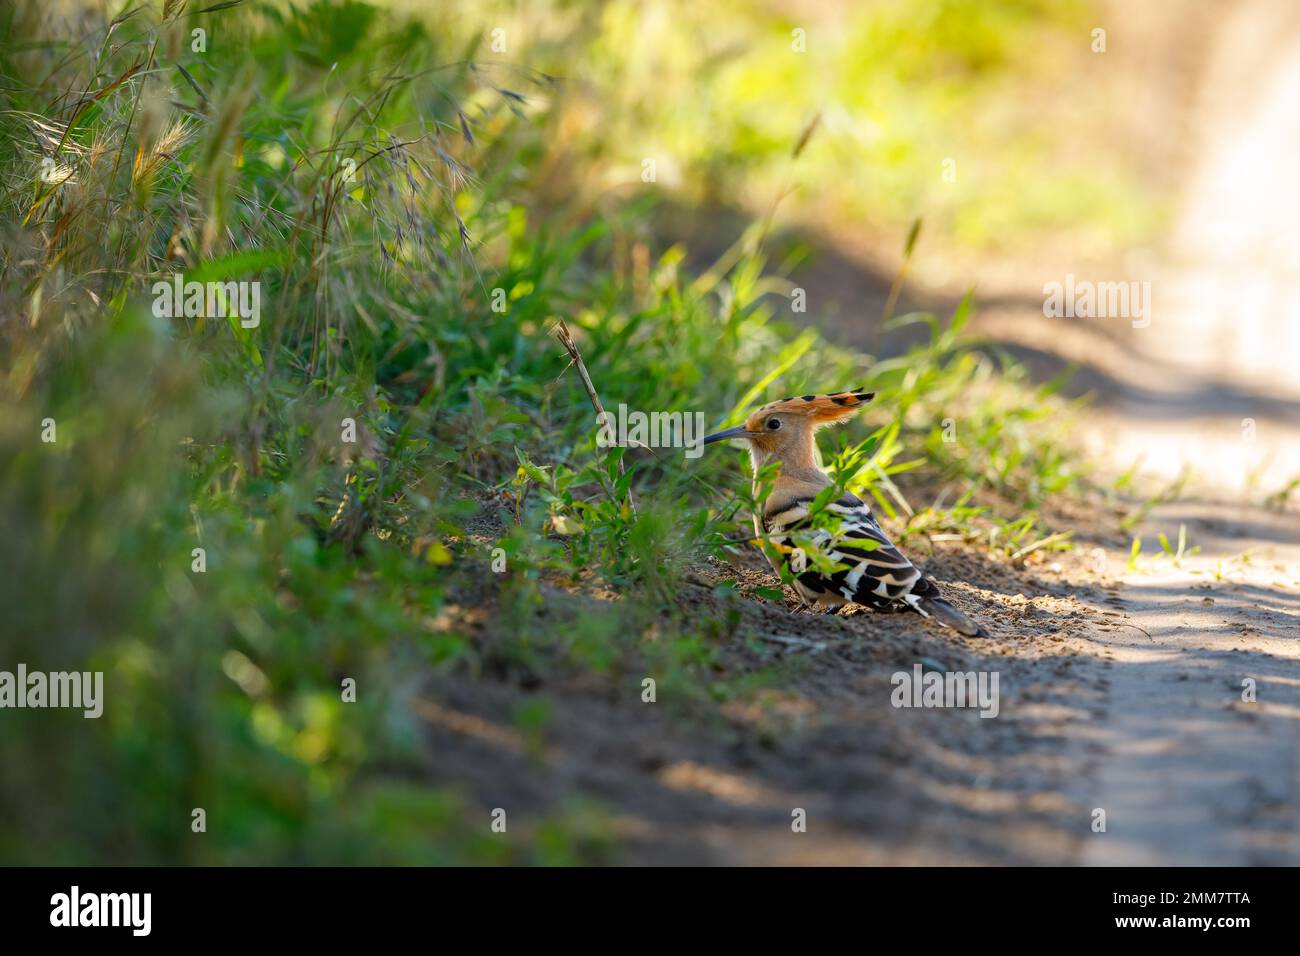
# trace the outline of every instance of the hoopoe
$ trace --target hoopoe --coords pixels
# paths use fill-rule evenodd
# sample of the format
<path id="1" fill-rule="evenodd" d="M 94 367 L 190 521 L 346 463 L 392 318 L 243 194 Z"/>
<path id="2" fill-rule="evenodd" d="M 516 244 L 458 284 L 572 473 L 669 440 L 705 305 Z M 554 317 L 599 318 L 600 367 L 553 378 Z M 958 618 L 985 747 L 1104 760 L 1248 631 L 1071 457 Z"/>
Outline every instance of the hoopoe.
<path id="1" fill-rule="evenodd" d="M 806 602 L 824 610 L 852 602 L 883 611 L 911 609 L 967 636 L 983 635 L 982 628 L 942 598 L 938 587 L 896 549 L 863 501 L 849 492 L 825 507 L 839 522 L 839 533 L 811 528 L 810 507 L 820 491 L 832 483 L 817 465 L 814 433 L 818 428 L 850 418 L 875 396 L 859 389 L 846 392 L 788 398 L 765 405 L 749 416 L 744 424 L 704 437 L 705 444 L 737 438 L 747 440 L 756 476 L 765 465 L 779 461 L 780 469 L 761 515 L 754 515 L 755 532 L 787 553 L 794 550 L 785 544 L 793 532 L 810 531 L 812 541 L 843 569 L 828 574 L 809 568 L 796 568 L 795 588 Z M 779 575 L 781 567 L 770 553 L 766 555 Z"/>

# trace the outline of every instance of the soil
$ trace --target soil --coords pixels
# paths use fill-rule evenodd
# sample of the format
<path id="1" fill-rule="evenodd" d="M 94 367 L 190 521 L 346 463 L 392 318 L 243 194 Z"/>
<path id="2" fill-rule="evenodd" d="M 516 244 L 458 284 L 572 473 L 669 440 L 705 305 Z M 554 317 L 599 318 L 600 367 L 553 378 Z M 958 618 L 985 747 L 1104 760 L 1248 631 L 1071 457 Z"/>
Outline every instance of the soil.
<path id="1" fill-rule="evenodd" d="M 986 624 L 987 638 L 966 638 L 912 615 L 814 615 L 754 597 L 751 589 L 778 583 L 757 558 L 750 566 L 711 564 L 694 569 L 682 604 L 721 611 L 712 584 L 737 580 L 743 619 L 726 664 L 729 677 L 760 671 L 769 677 L 763 691 L 723 707 L 723 722 L 685 721 L 671 700 L 642 703 L 639 673 L 614 694 L 580 676 L 549 678 L 526 691 L 511 681 L 446 681 L 425 687 L 414 708 L 427 723 L 437 782 L 457 785 L 484 808 L 503 806 L 524 828 L 577 804 L 601 808 L 619 847 L 616 862 L 643 864 L 1106 864 L 1157 863 L 1290 864 L 1300 862 L 1300 822 L 1296 793 L 1300 762 L 1300 589 L 1294 544 L 1262 543 L 1248 532 L 1259 519 L 1281 536 L 1300 541 L 1300 516 L 1239 514 L 1231 522 L 1212 506 L 1179 505 L 1163 518 L 1181 520 L 1204 549 L 1192 557 L 1146 556 L 1129 572 L 1123 540 L 1102 530 L 1114 520 L 1098 512 L 1096 528 L 1080 527 L 1082 548 L 1046 556 L 1023 567 L 960 543 L 940 542 L 924 564 L 957 605 Z M 992 719 L 974 709 L 894 707 L 892 676 L 920 664 L 929 670 L 998 672 L 1001 710 Z M 540 744 L 521 739 L 508 718 L 529 701 L 544 701 L 551 717 Z M 609 600 L 553 590 L 552 602 Z M 1245 679 L 1255 681 L 1254 703 L 1242 701 Z M 1105 832 L 1094 829 L 1098 809 L 1105 811 Z M 807 830 L 791 829 L 800 808 Z"/>

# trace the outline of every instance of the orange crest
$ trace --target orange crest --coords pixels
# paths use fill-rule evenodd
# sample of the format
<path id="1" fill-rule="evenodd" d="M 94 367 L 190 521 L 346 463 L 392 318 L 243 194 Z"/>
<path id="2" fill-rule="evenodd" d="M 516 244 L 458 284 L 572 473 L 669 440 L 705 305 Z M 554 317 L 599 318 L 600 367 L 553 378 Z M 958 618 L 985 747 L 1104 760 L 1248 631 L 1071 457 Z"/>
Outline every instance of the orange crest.
<path id="1" fill-rule="evenodd" d="M 854 414 L 874 398 L 874 394 L 861 388 L 850 391 L 824 394 L 813 394 L 782 399 L 763 406 L 752 417 L 756 419 L 767 413 L 776 412 L 804 417 L 814 424 L 828 424 L 845 419 Z"/>

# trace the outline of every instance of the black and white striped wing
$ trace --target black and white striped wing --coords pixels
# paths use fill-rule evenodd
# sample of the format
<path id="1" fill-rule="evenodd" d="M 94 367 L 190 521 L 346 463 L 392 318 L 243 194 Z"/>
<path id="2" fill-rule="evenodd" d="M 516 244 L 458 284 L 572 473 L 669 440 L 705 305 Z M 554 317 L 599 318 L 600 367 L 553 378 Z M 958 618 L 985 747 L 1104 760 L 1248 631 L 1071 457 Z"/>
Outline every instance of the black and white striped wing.
<path id="1" fill-rule="evenodd" d="M 836 563 L 846 566 L 828 575 L 809 568 L 796 577 L 808 591 L 840 601 L 850 601 L 880 610 L 916 606 L 916 598 L 938 590 L 891 542 L 864 502 L 850 494 L 827 506 L 827 511 L 840 517 L 840 531 L 833 535 L 826 528 L 813 532 L 813 540 Z M 786 539 L 790 533 L 807 528 L 810 499 L 803 499 L 767 519 L 766 524 L 775 541 Z"/>

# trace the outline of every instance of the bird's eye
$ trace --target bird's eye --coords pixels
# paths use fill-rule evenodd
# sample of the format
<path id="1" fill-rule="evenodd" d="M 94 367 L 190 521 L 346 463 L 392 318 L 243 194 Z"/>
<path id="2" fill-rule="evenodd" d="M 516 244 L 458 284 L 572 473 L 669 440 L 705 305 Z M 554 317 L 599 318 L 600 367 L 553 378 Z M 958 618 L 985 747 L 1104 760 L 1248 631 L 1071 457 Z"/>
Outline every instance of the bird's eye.
<path id="1" fill-rule="evenodd" d="M 776 418 L 772 418 L 767 421 L 766 426 L 769 429 L 774 431 L 780 429 L 781 425 L 780 419 Z"/>

